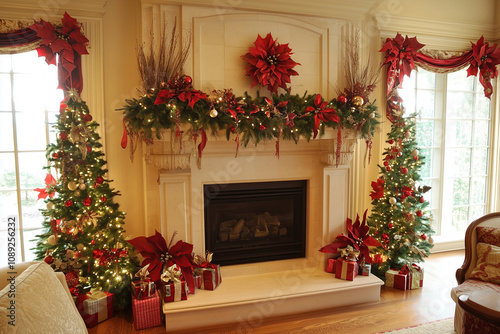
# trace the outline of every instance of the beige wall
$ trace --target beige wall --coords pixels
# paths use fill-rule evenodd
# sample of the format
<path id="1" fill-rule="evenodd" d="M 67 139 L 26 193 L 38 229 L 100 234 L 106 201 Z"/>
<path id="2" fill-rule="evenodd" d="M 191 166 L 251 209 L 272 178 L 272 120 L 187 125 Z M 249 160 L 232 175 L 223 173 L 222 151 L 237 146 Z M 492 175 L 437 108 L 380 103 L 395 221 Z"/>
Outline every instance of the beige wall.
<path id="1" fill-rule="evenodd" d="M 137 154 L 134 162 L 130 162 L 128 150 L 124 150 L 119 146 L 122 134 L 121 113 L 114 110 L 122 105 L 125 98 L 137 96 L 135 89 L 139 82 L 135 60 L 135 43 L 141 28 L 141 5 L 139 0 L 108 0 L 105 9 L 104 22 L 104 86 L 107 158 L 110 178 L 114 179 L 113 186 L 123 195 L 117 198 L 122 210 L 127 212 L 126 228 L 128 233 L 135 236 L 153 233 L 159 222 L 146 222 L 144 183 L 152 183 L 144 180 L 142 161 Z M 399 0 L 377 1 L 374 6 L 373 1 L 357 0 L 357 4 L 364 7 L 365 15 L 353 17 L 353 13 L 348 9 L 337 6 L 341 11 L 331 9 L 332 1 L 328 2 L 329 11 L 320 10 L 320 7 L 308 7 L 308 14 L 315 10 L 318 16 L 345 17 L 363 22 L 367 30 L 367 40 L 371 43 L 366 54 L 380 59 L 378 42 L 380 38 L 377 24 L 388 25 L 394 30 L 412 36 L 411 27 L 397 25 L 401 16 L 425 21 L 433 20 L 433 27 L 429 33 L 439 36 L 439 24 L 436 20 L 442 21 L 443 29 L 449 22 L 463 24 L 463 34 L 467 36 L 470 32 L 467 27 L 474 26 L 493 26 L 489 33 L 491 39 L 497 38 L 495 26 L 500 13 L 495 0 L 468 1 L 464 0 L 451 0 L 443 1 L 425 0 L 421 1 Z M 353 209 L 360 212 L 369 206 L 369 198 L 370 184 L 378 175 L 377 163 L 381 161 L 381 153 L 385 145 L 385 135 L 391 126 L 385 121 L 375 139 L 372 162 L 365 168 L 359 168 L 357 188 L 353 191 L 358 192 L 357 207 Z M 233 4 L 232 8 L 263 8 L 272 12 L 283 10 L 295 13 L 300 12 L 300 1 L 289 1 L 287 6 L 278 2 L 244 1 L 219 1 L 218 4 Z M 378 89 L 375 94 L 379 103 L 380 113 L 384 116 L 383 91 L 383 75 Z M 364 149 L 364 143 L 359 146 L 360 150 L 358 162 L 362 164 Z M 192 3 L 214 4 L 210 1 L 186 1 Z M 158 217 L 157 213 L 149 213 L 149 217 Z M 377 22 L 371 22 L 369 16 L 374 16 Z M 491 31 L 495 31 L 495 36 L 491 36 Z M 461 31 L 455 31 L 458 36 Z"/>

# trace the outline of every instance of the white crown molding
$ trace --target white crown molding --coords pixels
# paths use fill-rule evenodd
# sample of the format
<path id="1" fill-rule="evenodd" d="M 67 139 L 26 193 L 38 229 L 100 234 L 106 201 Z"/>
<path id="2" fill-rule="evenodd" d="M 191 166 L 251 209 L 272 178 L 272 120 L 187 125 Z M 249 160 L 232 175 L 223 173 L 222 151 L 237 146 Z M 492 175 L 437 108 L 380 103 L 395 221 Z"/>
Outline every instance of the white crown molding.
<path id="1" fill-rule="evenodd" d="M 200 6 L 211 7 L 223 13 L 229 10 L 252 10 L 260 12 L 268 12 L 286 14 L 295 14 L 327 18 L 333 18 L 357 22 L 363 19 L 363 16 L 370 10 L 373 5 L 373 0 L 352 0 L 348 1 L 338 0 L 318 0 L 314 1 L 294 0 L 272 0 L 274 1 L 265 0 L 207 0 L 142 0 L 142 5 L 156 5 L 160 4 L 167 5 Z"/>
<path id="2" fill-rule="evenodd" d="M 83 1 L 67 0 L 51 1 L 29 0 L 19 0 L 15 1 L 11 0 L 2 0 L 0 4 L 0 17 L 6 19 L 37 19 L 52 20 L 61 18 L 65 12 L 74 17 L 102 17 L 105 12 L 105 7 L 107 0 L 87 0 Z"/>
<path id="3" fill-rule="evenodd" d="M 419 42 L 425 44 L 425 49 L 438 49 L 450 51 L 460 51 L 471 47 L 470 42 L 476 42 L 482 35 L 488 41 L 493 42 L 498 39 L 500 31 L 493 25 L 485 25 L 461 23 L 446 21 L 439 21 L 421 18 L 417 18 L 397 16 L 394 16 L 383 22 L 377 22 L 382 39 L 395 37 L 398 32 L 403 36 L 407 35 L 410 37 L 416 36 Z"/>

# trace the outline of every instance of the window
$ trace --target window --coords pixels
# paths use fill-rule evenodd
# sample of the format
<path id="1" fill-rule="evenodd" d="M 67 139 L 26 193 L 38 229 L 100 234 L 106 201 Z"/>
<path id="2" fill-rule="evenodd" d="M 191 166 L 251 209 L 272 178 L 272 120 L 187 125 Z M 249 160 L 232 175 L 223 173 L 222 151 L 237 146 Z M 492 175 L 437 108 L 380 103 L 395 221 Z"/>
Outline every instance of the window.
<path id="1" fill-rule="evenodd" d="M 43 200 L 37 201 L 38 193 L 33 190 L 38 187 L 45 188 L 44 179 L 48 171 L 42 168 L 48 164 L 45 155 L 47 143 L 55 141 L 55 133 L 51 131 L 51 124 L 56 121 L 55 116 L 59 109 L 59 104 L 63 99 L 63 92 L 57 88 L 57 68 L 53 65 L 47 65 L 44 58 L 39 58 L 36 51 L 11 55 L 0 55 L 0 246 L 0 266 L 5 266 L 7 262 L 7 235 L 6 230 L 8 217 L 15 216 L 17 221 L 16 228 L 16 248 L 17 262 L 33 260 L 34 256 L 30 250 L 34 245 L 31 241 L 40 231 L 43 217 L 38 210 L 46 206 Z"/>
<path id="2" fill-rule="evenodd" d="M 413 71 L 410 78 L 405 78 L 404 89 L 400 89 L 400 94 L 403 99 L 407 114 L 417 111 L 417 140 L 422 153 L 426 158 L 426 163 L 421 170 L 422 183 L 432 187 L 425 197 L 430 203 L 429 207 L 434 218 L 433 227 L 439 240 L 443 241 L 463 239 L 466 228 L 471 221 L 486 213 L 488 201 L 487 195 L 488 191 L 491 121 L 490 100 L 484 97 L 483 88 L 476 77 L 467 77 L 466 70 L 445 74 L 437 74 L 420 69 Z"/>

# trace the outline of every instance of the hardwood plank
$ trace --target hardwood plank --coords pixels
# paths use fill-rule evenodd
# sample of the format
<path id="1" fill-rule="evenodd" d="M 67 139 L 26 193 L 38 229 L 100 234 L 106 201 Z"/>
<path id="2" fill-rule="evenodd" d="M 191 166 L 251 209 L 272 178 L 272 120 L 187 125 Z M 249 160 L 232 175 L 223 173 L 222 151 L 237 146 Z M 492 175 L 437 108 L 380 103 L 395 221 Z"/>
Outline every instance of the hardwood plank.
<path id="1" fill-rule="evenodd" d="M 179 331 L 174 334 L 200 333 L 211 334 L 222 333 L 226 334 L 249 333 L 267 334 L 286 333 L 324 333 L 327 327 L 336 333 L 355 333 L 360 334 L 391 330 L 446 318 L 453 317 L 455 305 L 450 296 L 451 287 L 456 286 L 455 273 L 464 260 L 464 250 L 432 254 L 423 265 L 424 269 L 424 285 L 421 289 L 405 291 L 382 287 L 380 301 L 364 305 L 357 305 L 345 308 L 328 309 L 317 312 L 306 313 L 266 319 L 258 315 L 250 321 L 242 321 L 237 324 L 200 329 L 199 331 Z M 124 310 L 108 320 L 89 330 L 89 334 L 123 334 L 136 333 L 133 326 L 131 310 Z M 154 334 L 165 333 L 164 326 L 138 331 L 144 334 Z M 249 319 L 244 314 L 241 319 Z"/>

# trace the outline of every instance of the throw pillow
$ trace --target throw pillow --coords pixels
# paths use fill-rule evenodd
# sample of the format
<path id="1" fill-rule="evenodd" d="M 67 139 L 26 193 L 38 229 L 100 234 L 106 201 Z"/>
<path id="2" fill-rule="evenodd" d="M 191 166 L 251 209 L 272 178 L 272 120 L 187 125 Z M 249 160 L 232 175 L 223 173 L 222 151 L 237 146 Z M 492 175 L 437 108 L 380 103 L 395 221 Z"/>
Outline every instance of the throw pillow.
<path id="1" fill-rule="evenodd" d="M 85 324 L 72 300 L 51 267 L 44 262 L 39 262 L 31 266 L 18 275 L 13 275 L 12 280 L 5 288 L 0 291 L 0 333 L 15 333 L 60 334 L 84 334 L 88 333 Z M 14 326 L 10 325 L 7 321 L 13 321 Z"/>
<path id="2" fill-rule="evenodd" d="M 470 278 L 493 283 L 500 284 L 500 247 L 495 246 L 490 244 L 482 243 L 477 243 L 477 261 L 476 266 L 471 273 Z"/>
<path id="3" fill-rule="evenodd" d="M 495 245 L 500 247 L 500 228 L 491 227 L 485 226 L 479 226 L 476 228 L 477 234 L 477 242 Z"/>

